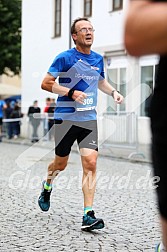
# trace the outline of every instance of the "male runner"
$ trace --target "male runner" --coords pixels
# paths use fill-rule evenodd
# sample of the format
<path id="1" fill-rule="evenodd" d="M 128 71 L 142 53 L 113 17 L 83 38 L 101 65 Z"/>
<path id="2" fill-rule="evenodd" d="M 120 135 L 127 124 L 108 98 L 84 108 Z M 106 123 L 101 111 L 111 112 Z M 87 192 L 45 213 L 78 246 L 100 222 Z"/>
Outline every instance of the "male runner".
<path id="1" fill-rule="evenodd" d="M 104 69 L 102 56 L 91 50 L 94 37 L 94 30 L 92 25 L 88 19 L 84 18 L 78 18 L 73 23 L 71 29 L 71 35 L 76 46 L 76 47 L 61 53 L 56 57 L 49 69 L 47 74 L 42 83 L 42 89 L 58 94 L 58 99 L 56 103 L 56 107 L 54 116 L 55 120 L 55 158 L 48 167 L 48 175 L 46 181 L 44 181 L 42 191 L 38 201 L 40 208 L 44 211 L 48 211 L 50 204 L 50 196 L 52 189 L 53 178 L 61 171 L 64 170 L 67 165 L 71 148 L 71 147 L 76 139 L 80 150 L 83 171 L 83 182 L 82 186 L 84 198 L 84 215 L 81 229 L 88 231 L 95 229 L 100 229 L 104 227 L 104 223 L 102 219 L 96 218 L 92 208 L 95 190 L 95 182 L 91 188 L 91 186 L 96 177 L 96 165 L 98 154 L 97 123 L 96 113 L 97 97 L 97 92 L 98 88 L 105 93 L 113 97 L 116 103 L 120 104 L 123 100 L 123 96 L 112 87 L 104 78 Z M 56 81 L 59 76 L 59 83 Z"/>

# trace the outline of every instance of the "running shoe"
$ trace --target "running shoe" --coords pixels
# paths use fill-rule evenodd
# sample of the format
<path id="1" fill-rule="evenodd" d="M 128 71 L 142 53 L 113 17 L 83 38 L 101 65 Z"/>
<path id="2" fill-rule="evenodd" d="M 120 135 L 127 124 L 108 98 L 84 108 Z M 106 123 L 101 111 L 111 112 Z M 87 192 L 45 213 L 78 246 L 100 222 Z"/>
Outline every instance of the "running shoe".
<path id="1" fill-rule="evenodd" d="M 156 247 L 155 252 L 160 252 L 160 247 L 159 249 L 160 245 L 159 243 Z"/>
<path id="2" fill-rule="evenodd" d="M 165 250 L 160 248 L 161 243 L 159 243 L 156 247 L 155 252 L 165 252 Z"/>
<path id="3" fill-rule="evenodd" d="M 49 190 L 49 191 L 44 188 L 44 185 L 45 181 L 43 181 L 42 186 L 42 191 L 40 197 L 39 195 L 38 203 L 42 211 L 48 211 L 50 207 L 50 199 L 51 191 L 53 190 Z"/>
<path id="4" fill-rule="evenodd" d="M 100 229 L 104 228 L 104 221 L 101 219 L 96 218 L 95 215 L 94 211 L 93 210 L 88 212 L 87 213 L 87 214 L 83 216 L 83 220 L 81 230 L 86 231 L 91 231 L 95 229 Z"/>

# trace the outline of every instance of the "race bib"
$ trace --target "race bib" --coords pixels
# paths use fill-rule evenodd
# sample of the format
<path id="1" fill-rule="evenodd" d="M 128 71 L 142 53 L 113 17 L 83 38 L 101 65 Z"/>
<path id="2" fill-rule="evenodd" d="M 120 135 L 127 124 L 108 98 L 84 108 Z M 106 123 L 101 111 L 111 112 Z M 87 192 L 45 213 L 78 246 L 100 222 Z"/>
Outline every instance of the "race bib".
<path id="1" fill-rule="evenodd" d="M 76 103 L 76 110 L 79 111 L 83 111 L 94 110 L 96 107 L 96 98 L 94 93 L 92 91 L 91 93 L 87 93 L 86 92 L 87 96 L 84 100 L 83 104 L 81 104 L 77 102 Z"/>

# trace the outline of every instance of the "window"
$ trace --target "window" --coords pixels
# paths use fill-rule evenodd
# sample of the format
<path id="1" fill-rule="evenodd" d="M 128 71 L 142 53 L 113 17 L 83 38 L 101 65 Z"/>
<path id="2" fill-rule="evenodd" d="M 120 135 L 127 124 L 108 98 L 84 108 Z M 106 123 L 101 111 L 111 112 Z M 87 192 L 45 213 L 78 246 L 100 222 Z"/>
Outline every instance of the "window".
<path id="1" fill-rule="evenodd" d="M 113 11 L 121 10 L 123 7 L 123 0 L 113 0 Z"/>
<path id="2" fill-rule="evenodd" d="M 61 36 L 61 0 L 55 0 L 55 18 L 54 33 L 54 37 L 58 37 Z"/>
<path id="3" fill-rule="evenodd" d="M 126 68 L 122 67 L 124 68 L 107 69 L 107 75 L 108 81 L 115 89 L 120 91 L 121 94 L 125 97 L 126 97 Z M 119 105 L 117 105 L 113 99 L 112 100 L 110 96 L 107 96 L 107 110 L 108 112 L 119 111 L 125 111 L 125 103 L 123 103 Z"/>
<path id="4" fill-rule="evenodd" d="M 91 17 L 92 15 L 92 0 L 84 0 L 84 17 Z"/>
<path id="5" fill-rule="evenodd" d="M 153 65 L 151 66 L 141 66 L 141 98 L 140 115 L 143 116 L 149 116 L 150 103 L 153 91 L 154 84 L 154 80 L 156 69 L 157 71 L 157 65 Z"/>

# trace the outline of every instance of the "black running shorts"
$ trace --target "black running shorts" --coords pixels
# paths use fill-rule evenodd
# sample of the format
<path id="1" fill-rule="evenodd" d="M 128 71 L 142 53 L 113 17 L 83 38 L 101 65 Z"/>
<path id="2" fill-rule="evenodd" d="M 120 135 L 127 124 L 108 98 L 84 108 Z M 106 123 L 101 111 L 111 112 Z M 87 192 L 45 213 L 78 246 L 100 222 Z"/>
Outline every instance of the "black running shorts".
<path id="1" fill-rule="evenodd" d="M 55 125 L 54 123 L 55 131 L 55 154 L 61 157 L 69 156 L 72 146 L 76 139 L 78 144 L 79 148 L 79 149 L 84 148 L 92 149 L 98 151 L 98 139 L 97 124 L 97 120 L 79 122 L 71 121 L 67 121 L 55 120 Z"/>

